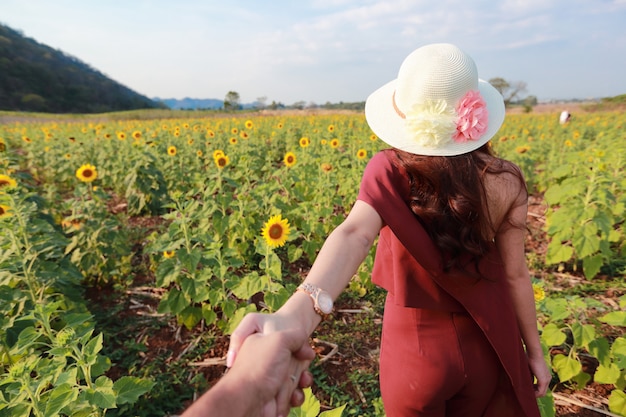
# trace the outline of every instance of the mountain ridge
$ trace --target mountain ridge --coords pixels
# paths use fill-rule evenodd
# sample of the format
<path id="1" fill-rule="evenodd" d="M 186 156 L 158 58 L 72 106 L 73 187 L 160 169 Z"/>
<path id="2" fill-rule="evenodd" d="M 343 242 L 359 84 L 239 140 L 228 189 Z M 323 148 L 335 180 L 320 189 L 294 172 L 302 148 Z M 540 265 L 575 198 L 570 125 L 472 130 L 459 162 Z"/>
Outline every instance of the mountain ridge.
<path id="1" fill-rule="evenodd" d="M 0 110 L 45 112 L 50 113 L 98 113 L 149 108 L 162 108 L 163 104 L 158 103 L 111 79 L 77 58 L 27 37 L 19 31 L 0 23 Z"/>

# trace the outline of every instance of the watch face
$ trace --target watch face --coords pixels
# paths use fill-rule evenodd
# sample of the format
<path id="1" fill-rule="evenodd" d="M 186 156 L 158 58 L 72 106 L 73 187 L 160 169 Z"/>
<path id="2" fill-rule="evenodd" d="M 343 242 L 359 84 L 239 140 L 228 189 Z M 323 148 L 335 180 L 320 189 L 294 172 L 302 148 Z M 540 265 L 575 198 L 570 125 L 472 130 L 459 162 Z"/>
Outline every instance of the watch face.
<path id="1" fill-rule="evenodd" d="M 324 292 L 321 292 L 318 294 L 317 301 L 320 311 L 325 314 L 329 314 L 332 312 L 333 308 L 333 302 L 332 298 L 328 293 Z"/>

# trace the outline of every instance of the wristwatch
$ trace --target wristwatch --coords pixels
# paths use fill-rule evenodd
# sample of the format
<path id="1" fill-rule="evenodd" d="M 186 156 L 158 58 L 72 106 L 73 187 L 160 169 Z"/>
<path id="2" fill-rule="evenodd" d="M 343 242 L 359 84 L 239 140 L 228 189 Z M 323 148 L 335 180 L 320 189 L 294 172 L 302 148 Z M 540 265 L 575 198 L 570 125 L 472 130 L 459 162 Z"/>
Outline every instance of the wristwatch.
<path id="1" fill-rule="evenodd" d="M 304 283 L 297 287 L 297 291 L 301 291 L 309 295 L 313 301 L 314 305 L 313 306 L 316 313 L 320 315 L 324 319 L 328 315 L 332 313 L 333 309 L 333 300 L 329 293 L 314 285 L 309 283 Z"/>

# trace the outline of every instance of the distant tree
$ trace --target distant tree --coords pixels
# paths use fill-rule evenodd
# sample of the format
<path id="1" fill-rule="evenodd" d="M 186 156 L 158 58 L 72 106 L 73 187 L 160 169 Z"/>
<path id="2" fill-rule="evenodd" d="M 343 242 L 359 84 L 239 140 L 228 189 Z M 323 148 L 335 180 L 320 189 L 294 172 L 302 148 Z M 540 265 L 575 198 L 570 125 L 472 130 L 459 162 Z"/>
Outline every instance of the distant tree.
<path id="1" fill-rule="evenodd" d="M 257 108 L 262 109 L 264 109 L 266 106 L 267 100 L 267 96 L 261 96 L 256 99 L 256 103 Z"/>
<path id="2" fill-rule="evenodd" d="M 21 103 L 25 110 L 42 112 L 47 110 L 45 100 L 44 98 L 36 94 L 25 94 L 21 99 Z"/>
<path id="3" fill-rule="evenodd" d="M 281 109 L 285 107 L 284 103 L 273 101 L 272 102 L 269 106 L 270 109 L 273 110 Z"/>
<path id="4" fill-rule="evenodd" d="M 532 95 L 529 95 L 531 96 L 527 96 L 523 101 L 522 99 L 522 104 L 525 112 L 527 113 L 531 112 L 534 106 L 538 104 L 538 100 L 536 96 Z"/>
<path id="5" fill-rule="evenodd" d="M 523 101 L 525 105 L 534 106 L 538 104 L 538 100 L 536 96 L 532 95 L 528 95 Z"/>
<path id="6" fill-rule="evenodd" d="M 225 97 L 223 106 L 225 110 L 229 111 L 230 110 L 236 110 L 240 109 L 240 96 L 238 92 L 233 91 L 229 91 L 226 95 Z"/>
<path id="7" fill-rule="evenodd" d="M 292 106 L 292 108 L 298 109 L 301 110 L 305 108 L 306 102 L 304 101 L 296 101 Z"/>
<path id="8" fill-rule="evenodd" d="M 511 83 L 500 77 L 491 78 L 488 82 L 497 90 L 498 90 L 504 99 L 505 106 L 509 106 L 520 94 L 526 91 L 527 84 L 525 82 L 521 81 Z"/>

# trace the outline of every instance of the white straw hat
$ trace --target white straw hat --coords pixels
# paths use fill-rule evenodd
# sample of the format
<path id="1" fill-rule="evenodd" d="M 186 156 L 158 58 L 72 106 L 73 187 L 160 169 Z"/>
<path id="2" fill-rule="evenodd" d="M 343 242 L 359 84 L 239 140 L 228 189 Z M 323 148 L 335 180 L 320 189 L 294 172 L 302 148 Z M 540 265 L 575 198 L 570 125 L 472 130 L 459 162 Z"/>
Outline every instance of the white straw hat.
<path id="1" fill-rule="evenodd" d="M 501 94 L 487 82 L 478 78 L 476 65 L 470 56 L 452 44 L 430 44 L 414 50 L 403 62 L 396 79 L 384 85 L 369 96 L 365 106 L 365 116 L 370 127 L 377 136 L 391 146 L 414 154 L 434 156 L 452 156 L 471 152 L 488 142 L 498 131 L 504 119 L 505 107 Z"/>

